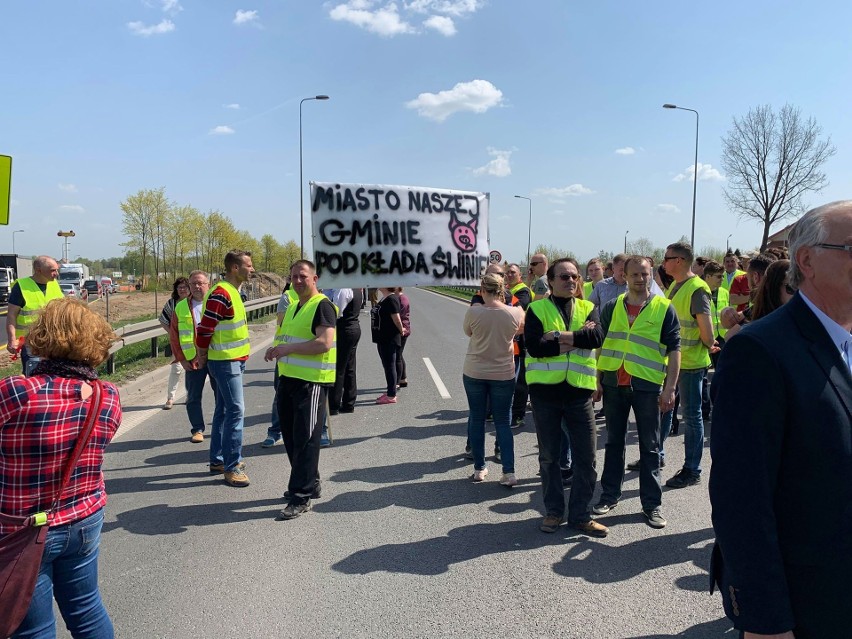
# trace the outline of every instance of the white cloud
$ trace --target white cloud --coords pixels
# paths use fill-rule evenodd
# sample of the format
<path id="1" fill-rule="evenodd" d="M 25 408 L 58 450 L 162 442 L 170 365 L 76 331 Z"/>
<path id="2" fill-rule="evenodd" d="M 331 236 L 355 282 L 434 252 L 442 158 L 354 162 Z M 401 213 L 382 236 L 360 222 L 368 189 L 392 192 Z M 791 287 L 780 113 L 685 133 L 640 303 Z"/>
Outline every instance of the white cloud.
<path id="1" fill-rule="evenodd" d="M 250 24 L 260 26 L 258 11 L 256 10 L 237 10 L 232 24 L 239 25 Z"/>
<path id="2" fill-rule="evenodd" d="M 572 184 L 565 187 L 554 187 L 538 189 L 533 193 L 536 195 L 548 197 L 557 202 L 564 201 L 565 197 L 570 197 L 594 194 L 596 192 L 580 184 Z"/>
<path id="3" fill-rule="evenodd" d="M 671 204 L 658 204 L 655 208 L 655 212 L 666 214 L 678 214 L 682 211 L 678 206 Z"/>
<path id="4" fill-rule="evenodd" d="M 240 110 L 241 106 L 237 103 L 231 103 L 229 104 L 225 104 L 224 103 L 223 108 L 234 110 Z"/>
<path id="5" fill-rule="evenodd" d="M 86 211 L 82 206 L 78 205 L 62 205 L 57 208 L 63 211 L 82 213 Z"/>
<path id="6" fill-rule="evenodd" d="M 500 150 L 492 148 L 488 148 L 488 154 L 494 158 L 485 165 L 473 170 L 474 175 L 489 175 L 497 177 L 505 177 L 511 174 L 510 157 L 513 151 L 509 150 Z"/>
<path id="7" fill-rule="evenodd" d="M 396 4 L 392 2 L 375 11 L 370 10 L 373 3 L 369 0 L 351 0 L 344 4 L 340 4 L 332 8 L 328 15 L 334 20 L 348 22 L 376 34 L 388 37 L 415 32 L 412 26 L 400 17 Z"/>
<path id="8" fill-rule="evenodd" d="M 171 20 L 165 19 L 155 25 L 146 25 L 142 22 L 138 21 L 126 23 L 128 28 L 134 35 L 146 37 L 163 34 L 173 31 L 175 27 L 174 23 Z"/>
<path id="9" fill-rule="evenodd" d="M 462 111 L 470 111 L 476 113 L 483 113 L 489 109 L 502 103 L 504 94 L 488 81 L 476 79 L 470 82 L 457 84 L 451 89 L 435 93 L 421 93 L 417 98 L 406 103 L 406 107 L 417 110 L 419 115 L 442 123 L 452 114 Z"/>
<path id="10" fill-rule="evenodd" d="M 724 181 L 726 178 L 716 169 L 709 164 L 703 164 L 698 162 L 698 181 Z M 695 173 L 694 168 L 695 165 L 691 165 L 672 179 L 676 182 L 687 181 L 693 181 Z"/>
<path id="11" fill-rule="evenodd" d="M 227 135 L 234 134 L 235 130 L 229 126 L 225 125 L 220 125 L 215 127 L 209 131 L 209 135 Z"/>
<path id="12" fill-rule="evenodd" d="M 429 17 L 423 24 L 427 27 L 435 30 L 447 37 L 451 37 L 457 33 L 453 20 L 445 16 L 436 16 L 438 15 Z"/>
<path id="13" fill-rule="evenodd" d="M 615 154 L 622 155 L 632 155 L 636 153 L 636 150 L 632 147 L 628 146 L 628 147 L 619 148 L 615 150 Z"/>
<path id="14" fill-rule="evenodd" d="M 438 13 L 456 16 L 457 17 L 473 13 L 484 5 L 484 0 L 413 0 L 410 2 L 405 2 L 403 7 L 407 10 L 422 13 Z"/>
<path id="15" fill-rule="evenodd" d="M 57 186 L 62 191 L 70 193 L 76 193 L 78 190 L 76 185 L 68 183 L 69 184 L 62 183 L 58 183 Z"/>
<path id="16" fill-rule="evenodd" d="M 161 0 L 161 5 L 162 11 L 169 14 L 174 15 L 178 13 L 184 9 L 180 4 L 178 0 Z"/>

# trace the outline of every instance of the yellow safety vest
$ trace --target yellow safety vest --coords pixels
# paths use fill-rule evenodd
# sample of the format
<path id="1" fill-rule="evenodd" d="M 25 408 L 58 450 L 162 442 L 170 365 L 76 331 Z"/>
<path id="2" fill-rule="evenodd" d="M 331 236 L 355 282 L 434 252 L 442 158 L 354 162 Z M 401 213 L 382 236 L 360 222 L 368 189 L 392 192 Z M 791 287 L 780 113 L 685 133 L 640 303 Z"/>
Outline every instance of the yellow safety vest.
<path id="1" fill-rule="evenodd" d="M 174 311 L 178 324 L 178 334 L 180 347 L 186 359 L 191 360 L 196 357 L 195 338 L 195 333 L 196 325 L 189 302 L 190 298 L 186 298 L 179 301 L 176 305 Z"/>
<path id="2" fill-rule="evenodd" d="M 633 376 L 661 385 L 665 382 L 667 361 L 666 346 L 660 343 L 661 330 L 667 310 L 671 303 L 668 299 L 656 295 L 643 307 L 631 326 L 628 317 L 624 302 L 625 294 L 621 294 L 617 299 L 611 322 L 603 344 L 597 364 L 597 368 L 602 371 L 618 371 L 623 364 L 626 372 Z"/>
<path id="3" fill-rule="evenodd" d="M 520 282 L 509 289 L 511 293 L 514 297 L 518 291 L 525 289 L 530 290 L 531 299 L 533 295 L 531 290 L 524 282 Z"/>
<path id="4" fill-rule="evenodd" d="M 694 292 L 699 289 L 704 289 L 710 296 L 710 289 L 706 282 L 698 276 L 691 276 L 683 284 L 675 295 L 671 296 L 672 291 L 677 283 L 673 281 L 667 292 L 667 296 L 672 302 L 677 313 L 680 324 L 681 336 L 681 370 L 693 370 L 709 367 L 710 363 L 709 350 L 701 340 L 697 320 L 691 315 L 691 301 Z"/>
<path id="5" fill-rule="evenodd" d="M 229 294 L 234 312 L 233 319 L 220 321 L 216 326 L 210 344 L 208 355 L 208 359 L 214 361 L 229 361 L 247 357 L 250 353 L 249 333 L 245 309 L 238 290 L 227 281 L 222 280 L 205 295 L 202 317 L 206 311 L 206 303 L 210 296 L 217 288 L 221 287 Z"/>
<path id="6" fill-rule="evenodd" d="M 594 288 L 595 282 L 590 281 L 583 283 L 583 294 L 585 300 L 589 300 L 592 292 Z"/>
<path id="7" fill-rule="evenodd" d="M 38 285 L 32 277 L 26 277 L 16 280 L 24 299 L 24 304 L 19 311 L 15 325 L 17 338 L 24 337 L 28 334 L 31 325 L 36 321 L 38 313 L 53 299 L 62 299 L 64 295 L 58 283 L 54 280 L 49 281 L 46 286 L 45 292 L 42 292 Z"/>
<path id="8" fill-rule="evenodd" d="M 724 338 L 728 330 L 721 325 L 720 318 L 720 312 L 725 308 L 730 306 L 730 295 L 728 290 L 723 288 L 720 286 L 717 290 L 717 301 L 713 302 L 711 294 L 711 305 L 712 319 L 714 331 L 714 336 Z"/>
<path id="9" fill-rule="evenodd" d="M 299 300 L 299 296 L 292 287 L 292 286 L 286 291 L 290 304 L 298 304 Z"/>
<path id="10" fill-rule="evenodd" d="M 555 357 L 535 358 L 529 356 L 525 358 L 527 384 L 558 384 L 564 381 L 575 387 L 592 390 L 596 389 L 596 364 L 593 350 L 575 349 Z M 554 302 L 548 298 L 533 302 L 529 307 L 541 322 L 545 333 L 556 330 L 562 332 L 566 331 L 564 320 Z M 575 298 L 569 331 L 579 331 L 595 306 L 590 302 Z"/>
<path id="11" fill-rule="evenodd" d="M 722 277 L 721 284 L 720 288 L 726 290 L 724 291 L 729 291 L 734 279 L 742 275 L 746 275 L 746 272 L 738 269 L 736 269 L 732 278 L 729 283 L 727 277 L 727 272 L 723 272 Z"/>
<path id="12" fill-rule="evenodd" d="M 336 328 L 335 334 L 331 349 L 324 353 L 316 355 L 291 354 L 280 358 L 277 365 L 278 375 L 316 383 L 329 384 L 336 382 Z M 273 341 L 274 346 L 286 343 L 303 343 L 313 341 L 316 337 L 311 330 L 317 307 L 321 301 L 329 299 L 324 295 L 319 293 L 310 298 L 299 310 L 297 315 L 298 301 L 289 305 Z"/>

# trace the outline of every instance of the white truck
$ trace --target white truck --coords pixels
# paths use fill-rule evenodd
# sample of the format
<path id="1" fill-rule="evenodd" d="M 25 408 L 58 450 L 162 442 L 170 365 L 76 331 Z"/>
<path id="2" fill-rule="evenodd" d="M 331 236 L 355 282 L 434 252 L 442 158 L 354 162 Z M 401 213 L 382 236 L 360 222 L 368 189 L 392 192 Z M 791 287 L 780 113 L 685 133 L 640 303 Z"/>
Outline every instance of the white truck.
<path id="1" fill-rule="evenodd" d="M 65 264 L 60 264 L 59 273 L 59 283 L 71 283 L 76 285 L 79 291 L 83 288 L 83 284 L 89 277 L 89 269 L 87 265 L 79 263 L 67 263 Z"/>
<path id="2" fill-rule="evenodd" d="M 6 304 L 13 284 L 16 279 L 24 277 L 32 276 L 33 272 L 32 267 L 32 259 L 23 257 L 13 254 L 2 254 L 0 257 L 0 304 Z"/>

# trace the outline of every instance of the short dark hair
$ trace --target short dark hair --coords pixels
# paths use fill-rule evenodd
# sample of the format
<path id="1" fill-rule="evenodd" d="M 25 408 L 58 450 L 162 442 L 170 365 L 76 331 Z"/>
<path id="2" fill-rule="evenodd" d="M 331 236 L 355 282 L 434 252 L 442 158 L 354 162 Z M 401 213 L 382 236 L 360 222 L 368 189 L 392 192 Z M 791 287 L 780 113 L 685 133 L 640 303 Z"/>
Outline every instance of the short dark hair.
<path id="1" fill-rule="evenodd" d="M 679 257 L 683 258 L 687 265 L 687 266 L 691 266 L 694 260 L 694 254 L 692 246 L 688 242 L 680 241 L 671 244 L 666 247 L 667 250 L 675 251 Z"/>
<path id="2" fill-rule="evenodd" d="M 708 260 L 704 265 L 704 276 L 721 274 L 724 270 L 723 266 L 717 262 L 713 260 Z"/>
<path id="3" fill-rule="evenodd" d="M 250 251 L 246 251 L 235 249 L 231 249 L 226 255 L 224 259 L 224 264 L 226 272 L 230 271 L 231 267 L 237 265 L 242 265 L 243 259 L 245 257 L 251 257 L 252 253 Z"/>
<path id="4" fill-rule="evenodd" d="M 651 263 L 648 257 L 639 255 L 631 255 L 624 261 L 624 271 L 626 275 L 628 269 L 628 265 L 634 263 L 639 264 L 643 261 L 648 262 L 649 266 L 651 266 Z"/>
<path id="5" fill-rule="evenodd" d="M 625 262 L 629 256 L 624 253 L 619 253 L 613 257 L 612 262 L 613 266 L 614 264 Z"/>
<path id="6" fill-rule="evenodd" d="M 565 263 L 569 263 L 574 265 L 577 270 L 577 273 L 580 274 L 580 268 L 578 263 L 576 259 L 568 257 L 558 259 L 551 264 L 549 266 L 546 273 L 546 277 L 549 283 L 555 279 L 555 267 L 560 264 Z"/>
<path id="7" fill-rule="evenodd" d="M 777 261 L 777 258 L 773 255 L 769 253 L 762 253 L 751 259 L 748 267 L 748 271 L 753 271 L 758 273 L 762 276 L 765 274 L 768 268 L 773 262 Z"/>
<path id="8" fill-rule="evenodd" d="M 306 266 L 312 271 L 310 272 L 316 273 L 316 267 L 314 263 L 309 260 L 304 259 L 300 259 L 293 263 L 290 268 L 290 273 L 295 268 L 301 266 Z"/>
<path id="9" fill-rule="evenodd" d="M 704 266 L 709 262 L 711 261 L 711 259 L 707 257 L 703 256 L 697 256 L 694 261 L 696 264 L 703 267 Z"/>

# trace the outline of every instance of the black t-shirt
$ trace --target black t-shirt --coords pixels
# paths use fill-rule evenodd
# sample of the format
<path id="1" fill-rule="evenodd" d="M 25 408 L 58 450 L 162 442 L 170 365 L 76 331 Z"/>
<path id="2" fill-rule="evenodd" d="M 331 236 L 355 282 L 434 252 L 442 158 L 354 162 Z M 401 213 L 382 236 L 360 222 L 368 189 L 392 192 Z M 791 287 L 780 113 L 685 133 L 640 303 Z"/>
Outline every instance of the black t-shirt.
<path id="1" fill-rule="evenodd" d="M 8 304 L 14 305 L 23 308 L 25 305 L 24 297 L 18 282 L 16 281 L 13 286 L 8 299 Z M 35 282 L 42 292 L 46 294 L 47 283 L 43 284 Z"/>
<path id="2" fill-rule="evenodd" d="M 312 323 L 312 331 L 316 336 L 316 330 L 318 326 L 331 327 L 335 327 L 337 318 L 335 308 L 333 304 L 326 299 L 321 301 L 317 306 Z M 294 318 L 301 310 L 301 304 L 298 304 L 294 313 Z"/>
<path id="3" fill-rule="evenodd" d="M 389 295 L 380 301 L 374 312 L 378 315 L 379 329 L 372 328 L 372 341 L 375 343 L 393 343 L 397 345 L 401 345 L 401 335 L 395 323 L 393 322 L 392 315 L 400 313 L 401 309 L 399 299 L 397 295 Z"/>

